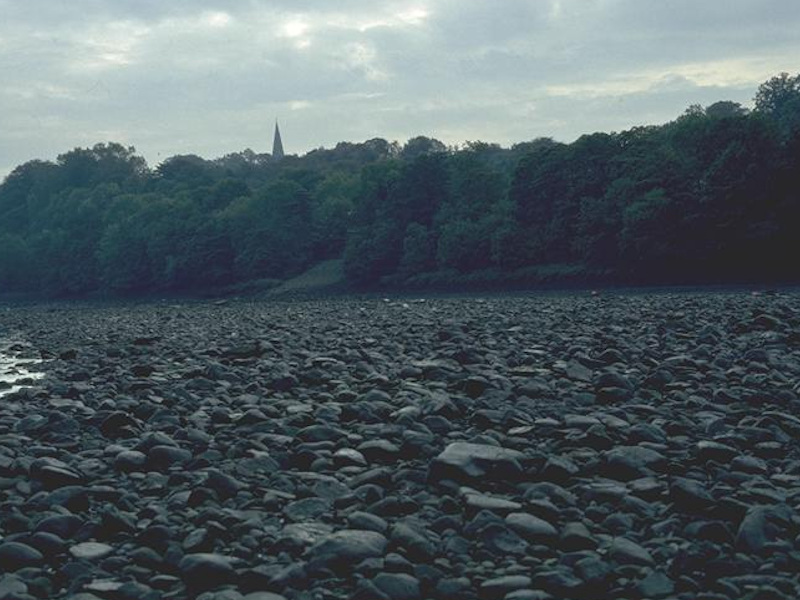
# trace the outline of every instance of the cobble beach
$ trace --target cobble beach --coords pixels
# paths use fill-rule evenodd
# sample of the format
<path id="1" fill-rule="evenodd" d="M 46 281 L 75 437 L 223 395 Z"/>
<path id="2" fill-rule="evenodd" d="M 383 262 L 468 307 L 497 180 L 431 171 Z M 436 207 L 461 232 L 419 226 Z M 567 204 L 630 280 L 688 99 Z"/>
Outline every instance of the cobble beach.
<path id="1" fill-rule="evenodd" d="M 336 299 L 303 301 L 24 306 L 0 312 L 0 327 L 16 345 L 6 356 L 35 357 L 44 376 L 0 398 L 0 597 L 100 599 L 211 598 L 263 600 L 328 598 L 451 599 L 643 598 L 788 599 L 800 596 L 800 297 L 796 293 L 756 294 L 732 292 L 529 296 L 410 299 Z"/>

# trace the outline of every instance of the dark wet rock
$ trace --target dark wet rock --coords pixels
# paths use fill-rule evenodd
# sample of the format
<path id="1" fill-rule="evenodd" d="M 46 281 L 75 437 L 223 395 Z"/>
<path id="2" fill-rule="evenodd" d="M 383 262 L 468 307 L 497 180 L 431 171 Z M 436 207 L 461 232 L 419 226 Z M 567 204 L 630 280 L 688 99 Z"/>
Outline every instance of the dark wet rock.
<path id="1" fill-rule="evenodd" d="M 515 479 L 520 477 L 522 473 L 521 463 L 525 458 L 523 454 L 517 451 L 496 446 L 459 442 L 450 445 L 431 462 L 429 476 L 430 480 L 437 481 L 444 479 L 450 479 L 470 482 L 481 479 L 495 480 L 502 479 Z"/>
<path id="2" fill-rule="evenodd" d="M 486 600 L 500 600 L 506 597 L 510 593 L 519 590 L 529 589 L 532 584 L 532 579 L 524 575 L 510 575 L 486 580 L 480 585 L 479 594 L 480 598 Z"/>
<path id="3" fill-rule="evenodd" d="M 181 559 L 178 568 L 184 583 L 189 588 L 195 590 L 208 590 L 233 581 L 236 575 L 230 557 L 211 553 L 198 553 L 194 554 L 188 554 Z"/>
<path id="4" fill-rule="evenodd" d="M 379 533 L 384 534 L 388 531 L 389 525 L 386 520 L 376 515 L 369 513 L 360 511 L 356 511 L 347 515 L 347 522 L 351 529 L 375 531 Z"/>
<path id="5" fill-rule="evenodd" d="M 83 513 L 89 510 L 90 504 L 89 492 L 87 488 L 83 486 L 66 486 L 57 489 L 49 493 L 44 504 L 51 506 L 62 506 L 74 513 Z"/>
<path id="6" fill-rule="evenodd" d="M 156 470 L 167 470 L 174 466 L 179 466 L 189 462 L 192 458 L 192 452 L 175 446 L 163 445 L 157 445 L 149 449 L 147 456 L 147 464 L 149 469 Z"/>
<path id="7" fill-rule="evenodd" d="M 716 504 L 714 499 L 703 484 L 695 480 L 679 477 L 673 479 L 670 486 L 670 496 L 676 507 L 684 512 L 693 513 L 703 512 Z"/>
<path id="8" fill-rule="evenodd" d="M 672 595 L 675 590 L 675 583 L 666 574 L 655 571 L 649 574 L 637 584 L 637 589 L 643 598 L 664 598 Z"/>
<path id="9" fill-rule="evenodd" d="M 562 483 L 565 482 L 578 473 L 580 469 L 573 461 L 566 457 L 560 456 L 552 456 L 547 461 L 541 471 L 541 477 L 547 481 Z"/>
<path id="10" fill-rule="evenodd" d="M 114 551 L 113 547 L 107 544 L 94 542 L 83 542 L 69 547 L 69 552 L 75 559 L 98 560 L 107 557 Z"/>
<path id="11" fill-rule="evenodd" d="M 309 564 L 314 568 L 325 568 L 338 569 L 351 567 L 366 559 L 383 557 L 388 543 L 387 538 L 381 534 L 373 531 L 361 530 L 342 530 L 329 535 L 309 549 L 308 554 Z"/>
<path id="12" fill-rule="evenodd" d="M 562 530 L 559 543 L 562 548 L 566 551 L 573 551 L 593 549 L 597 547 L 598 543 L 596 537 L 592 535 L 584 524 L 579 522 L 570 522 L 565 525 Z"/>
<path id="13" fill-rule="evenodd" d="M 316 497 L 310 497 L 290 503 L 284 508 L 283 513 L 289 520 L 296 521 L 306 521 L 313 520 L 329 512 L 331 508 L 331 502 L 325 499 Z"/>
<path id="14" fill-rule="evenodd" d="M 45 556 L 50 557 L 64 553 L 67 545 L 64 539 L 52 533 L 48 533 L 43 531 L 39 531 L 30 536 L 27 541 L 29 545 L 35 548 Z"/>
<path id="15" fill-rule="evenodd" d="M 404 573 L 379 573 L 373 580 L 374 586 L 391 600 L 417 600 L 421 598 L 420 583 L 415 577 Z"/>
<path id="16" fill-rule="evenodd" d="M 113 465 L 116 470 L 123 472 L 131 472 L 144 470 L 145 464 L 147 459 L 146 455 L 140 452 L 132 450 L 127 450 L 121 452 L 115 456 Z"/>
<path id="17" fill-rule="evenodd" d="M 605 464 L 601 472 L 604 476 L 621 481 L 628 481 L 645 477 L 652 474 L 654 469 L 662 468 L 667 462 L 666 457 L 653 449 L 638 445 L 636 446 L 624 446 L 615 448 L 605 453 Z"/>
<path id="18" fill-rule="evenodd" d="M 366 460 L 371 463 L 389 463 L 394 464 L 400 453 L 400 447 L 387 440 L 372 440 L 362 443 L 357 447 L 357 451 L 361 453 Z"/>
<path id="19" fill-rule="evenodd" d="M 48 489 L 53 489 L 61 487 L 81 485 L 84 481 L 82 475 L 61 461 L 51 458 L 42 458 L 34 461 L 30 467 L 30 474 L 32 478 L 40 482 Z"/>
<path id="20" fill-rule="evenodd" d="M 220 498 L 225 499 L 234 496 L 240 491 L 247 487 L 245 484 L 234 477 L 215 468 L 206 469 L 206 475 L 205 486 L 215 491 Z"/>
<path id="21" fill-rule="evenodd" d="M 571 571 L 565 568 L 539 571 L 532 576 L 534 589 L 539 589 L 559 598 L 571 598 L 581 594 L 579 593 L 585 589 L 585 583 L 574 575 Z"/>
<path id="22" fill-rule="evenodd" d="M 515 532 L 530 542 L 550 542 L 555 540 L 558 536 L 558 532 L 556 528 L 546 521 L 530 514 L 517 512 L 507 515 L 504 522 Z"/>
<path id="23" fill-rule="evenodd" d="M 575 573 L 578 577 L 588 584 L 596 586 L 606 582 L 612 572 L 612 567 L 606 562 L 602 560 L 596 555 L 592 554 L 579 559 L 575 563 L 574 567 Z"/>
<path id="24" fill-rule="evenodd" d="M 753 506 L 746 514 L 739 527 L 736 537 L 736 546 L 743 551 L 755 554 L 761 554 L 767 548 L 768 544 L 775 534 L 777 529 L 775 524 L 770 522 L 770 517 L 774 517 L 774 509 L 764 506 Z"/>
<path id="25" fill-rule="evenodd" d="M 130 414 L 120 411 L 116 411 L 107 416 L 100 425 L 100 432 L 106 437 L 112 439 L 134 437 L 140 427 L 140 422 Z"/>
<path id="26" fill-rule="evenodd" d="M 432 539 L 432 535 L 427 532 L 419 526 L 415 526 L 403 521 L 395 523 L 391 530 L 390 541 L 402 550 L 411 559 L 418 562 L 425 562 L 430 560 L 436 555 L 436 542 Z"/>
<path id="27" fill-rule="evenodd" d="M 511 529 L 500 522 L 490 524 L 480 530 L 478 538 L 487 550 L 497 555 L 520 555 L 525 553 L 529 544 Z"/>
<path id="28" fill-rule="evenodd" d="M 144 303 L 124 306 L 16 307 L 0 311 L 0 329 L 37 340 L 46 376 L 27 389 L 4 395 L 0 407 L 0 548 L 19 543 L 42 556 L 0 574 L 0 589 L 20 598 L 263 600 L 328 598 L 397 598 L 539 600 L 558 598 L 696 598 L 711 600 L 799 598 L 797 501 L 800 496 L 800 387 L 797 383 L 800 305 L 794 293 L 752 296 L 740 293 L 615 295 L 616 294 L 410 300 L 324 299 L 295 303 L 253 301 Z"/>
<path id="29" fill-rule="evenodd" d="M 311 442 L 334 441 L 339 439 L 344 436 L 344 432 L 337 428 L 327 425 L 311 425 L 300 430 L 296 433 L 296 437 L 301 440 L 307 442 Z"/>
<path id="30" fill-rule="evenodd" d="M 475 493 L 470 493 L 466 495 L 465 505 L 468 511 L 475 511 L 488 510 L 500 514 L 507 514 L 510 512 L 519 510 L 523 507 L 520 503 L 501 498 L 490 496 L 485 494 Z"/>
<path id="31" fill-rule="evenodd" d="M 736 448 L 713 441 L 703 440 L 697 443 L 697 450 L 699 459 L 705 461 L 712 460 L 723 463 L 730 462 L 739 452 Z"/>
<path id="32" fill-rule="evenodd" d="M 77 515 L 69 514 L 60 514 L 47 517 L 38 522 L 35 528 L 36 532 L 43 532 L 57 535 L 63 539 L 69 539 L 81 529 L 84 524 L 84 520 Z"/>
<path id="33" fill-rule="evenodd" d="M 768 470 L 768 465 L 766 461 L 752 456 L 736 456 L 731 462 L 731 468 L 735 470 L 753 474 L 765 474 Z"/>
<path id="34" fill-rule="evenodd" d="M 0 543 L 0 562 L 1 568 L 5 571 L 16 571 L 28 567 L 33 567 L 41 565 L 44 559 L 42 553 L 30 546 L 22 543 L 14 542 Z"/>
<path id="35" fill-rule="evenodd" d="M 621 564 L 653 565 L 655 561 L 649 551 L 633 541 L 622 537 L 614 539 L 608 551 L 609 558 Z"/>
<path id="36" fill-rule="evenodd" d="M 367 466 L 367 460 L 363 454 L 357 450 L 349 448 L 343 448 L 336 451 L 333 456 L 334 464 L 338 466 Z"/>
<path id="37" fill-rule="evenodd" d="M 28 586 L 22 579 L 12 575 L 5 575 L 0 580 L 0 599 L 9 600 L 23 598 L 27 596 Z"/>

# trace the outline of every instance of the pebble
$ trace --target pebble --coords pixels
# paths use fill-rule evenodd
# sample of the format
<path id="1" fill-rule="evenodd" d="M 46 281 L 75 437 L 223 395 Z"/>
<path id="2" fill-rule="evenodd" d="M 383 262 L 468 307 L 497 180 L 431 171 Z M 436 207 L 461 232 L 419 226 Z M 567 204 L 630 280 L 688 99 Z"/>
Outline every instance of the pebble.
<path id="1" fill-rule="evenodd" d="M 100 599 L 307 600 L 314 598 L 504 600 L 593 598 L 737 600 L 800 597 L 797 575 L 800 478 L 800 297 L 794 291 L 755 296 L 734 291 L 713 293 L 567 294 L 392 301 L 357 298 L 312 299 L 295 303 L 232 299 L 224 303 L 171 301 L 118 305 L 21 305 L 0 312 L 0 329 L 21 342 L 0 347 L 0 352 L 42 357 L 43 376 L 19 390 L 0 390 L 0 598 Z"/>
<path id="2" fill-rule="evenodd" d="M 95 542 L 83 542 L 70 547 L 68 552 L 77 559 L 98 560 L 107 557 L 114 551 L 113 547 L 107 544 Z"/>
<path id="3" fill-rule="evenodd" d="M 319 567 L 340 568 L 351 567 L 366 559 L 383 557 L 388 543 L 387 537 L 377 532 L 366 530 L 341 530 L 327 536 L 315 544 L 308 552 L 309 563 L 313 566 Z"/>
<path id="4" fill-rule="evenodd" d="M 34 567 L 39 565 L 43 562 L 44 558 L 41 552 L 32 547 L 22 543 L 15 542 L 0 543 L 0 564 L 4 571 L 16 571 L 28 567 Z"/>

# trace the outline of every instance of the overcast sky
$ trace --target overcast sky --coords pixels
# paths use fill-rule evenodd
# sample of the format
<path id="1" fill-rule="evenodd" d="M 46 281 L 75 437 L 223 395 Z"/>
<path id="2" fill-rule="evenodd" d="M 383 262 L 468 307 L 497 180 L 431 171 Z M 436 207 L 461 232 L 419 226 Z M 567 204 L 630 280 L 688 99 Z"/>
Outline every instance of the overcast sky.
<path id="1" fill-rule="evenodd" d="M 707 104 L 724 99 L 750 104 L 758 84 L 781 71 L 800 72 L 800 0 L 13 0 L 0 0 L 0 177 L 27 159 L 50 159 L 74 147 L 112 140 L 136 147 L 153 166 L 174 154 L 193 153 L 210 158 L 249 148 L 259 152 L 270 152 L 274 119 L 279 118 L 287 154 L 377 137 L 403 141 L 416 135 L 429 135 L 453 145 L 471 139 L 509 144 L 547 135 L 566 142 L 584 133 L 669 121 L 693 103 Z"/>

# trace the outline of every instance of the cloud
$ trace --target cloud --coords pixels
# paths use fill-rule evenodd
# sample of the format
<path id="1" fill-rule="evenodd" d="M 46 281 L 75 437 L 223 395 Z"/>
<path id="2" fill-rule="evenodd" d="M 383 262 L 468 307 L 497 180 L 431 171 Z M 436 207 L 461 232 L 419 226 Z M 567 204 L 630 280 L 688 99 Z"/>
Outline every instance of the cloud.
<path id="1" fill-rule="evenodd" d="M 185 151 L 213 157 L 242 149 L 269 150 L 274 119 L 280 117 L 286 150 L 293 152 L 378 136 L 403 140 L 422 133 L 451 143 L 480 139 L 508 144 L 545 135 L 568 141 L 585 132 L 616 129 L 675 118 L 687 105 L 725 99 L 748 102 L 760 82 L 783 70 L 796 71 L 800 45 L 800 4 L 794 0 L 731 0 L 724 2 L 613 0 L 409 0 L 251 0 L 240 2 L 217 0 L 79 0 L 70 2 L 0 0 L 0 71 L 5 75 L 0 91 L 0 176 L 27 159 L 52 157 L 75 146 L 110 140 L 133 144 L 153 163 Z"/>

